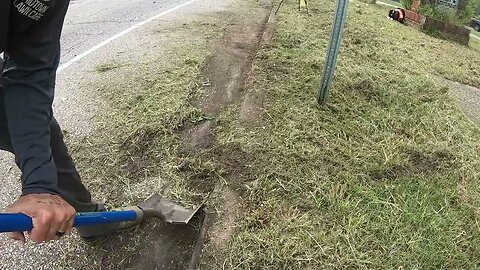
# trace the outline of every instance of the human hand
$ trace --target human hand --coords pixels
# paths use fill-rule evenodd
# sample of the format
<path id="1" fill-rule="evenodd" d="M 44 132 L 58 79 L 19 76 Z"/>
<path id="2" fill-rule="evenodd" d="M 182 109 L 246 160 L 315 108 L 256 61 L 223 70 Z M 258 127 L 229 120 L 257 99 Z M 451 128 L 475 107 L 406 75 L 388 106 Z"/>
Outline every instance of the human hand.
<path id="1" fill-rule="evenodd" d="M 65 201 L 59 195 L 43 194 L 30 194 L 19 198 L 15 203 L 7 207 L 6 211 L 9 213 L 22 213 L 32 218 L 33 228 L 29 235 L 31 240 L 37 243 L 41 243 L 59 239 L 65 234 L 70 234 L 72 230 L 74 219 L 76 212 L 74 208 Z M 10 238 L 25 243 L 25 237 L 23 232 L 8 233 Z"/>

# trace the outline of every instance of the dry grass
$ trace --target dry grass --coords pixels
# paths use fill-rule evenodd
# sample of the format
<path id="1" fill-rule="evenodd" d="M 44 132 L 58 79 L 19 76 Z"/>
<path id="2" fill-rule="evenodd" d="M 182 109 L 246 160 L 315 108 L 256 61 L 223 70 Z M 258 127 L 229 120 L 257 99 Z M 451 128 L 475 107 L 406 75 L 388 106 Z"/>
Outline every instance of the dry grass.
<path id="1" fill-rule="evenodd" d="M 110 208 L 139 204 L 153 193 L 163 191 L 166 186 L 170 188 L 164 194 L 188 207 L 202 194 L 190 188 L 187 181 L 191 172 L 182 170 L 186 161 L 181 156 L 182 143 L 179 133 L 183 126 L 203 120 L 203 116 L 195 107 L 192 102 L 202 83 L 200 75 L 205 57 L 210 53 L 210 41 L 224 32 L 224 26 L 218 22 L 226 20 L 222 15 L 209 16 L 209 23 L 193 21 L 170 29 L 165 33 L 151 33 L 157 35 L 159 46 L 152 49 L 149 54 L 157 57 L 143 57 L 135 58 L 135 64 L 124 65 L 114 61 L 97 66 L 95 71 L 102 74 L 101 81 L 96 82 L 95 86 L 106 105 L 106 110 L 95 118 L 96 128 L 94 135 L 86 138 L 82 141 L 72 142 L 73 152 L 81 173 L 95 200 L 103 202 Z M 127 233 L 112 237 L 91 247 L 84 247 L 90 254 L 91 265 L 89 269 L 125 269 L 131 261 L 140 260 L 138 252 L 147 246 L 146 241 L 158 238 L 150 233 L 155 231 L 151 222 L 137 229 L 135 233 Z M 65 268 L 71 268 L 67 259 Z"/>
<path id="2" fill-rule="evenodd" d="M 250 90 L 264 90 L 269 98 L 265 106 L 266 119 L 263 126 L 252 129 L 241 128 L 237 109 L 229 110 L 220 120 L 219 146 L 242 153 L 249 169 L 248 179 L 234 179 L 228 184 L 239 189 L 245 210 L 227 250 L 218 250 L 217 265 L 229 269 L 344 269 L 349 268 L 402 269 L 471 269 L 480 267 L 479 195 L 480 165 L 480 129 L 463 114 L 449 96 L 447 89 L 433 80 L 436 75 L 480 87 L 480 54 L 475 49 L 436 39 L 411 28 L 386 20 L 385 8 L 355 3 L 351 8 L 345 39 L 329 104 L 321 107 L 314 103 L 332 17 L 333 1 L 311 2 L 313 16 L 298 13 L 292 3 L 283 8 L 274 39 L 261 50 L 255 62 Z"/>
<path id="3" fill-rule="evenodd" d="M 173 44 L 161 52 L 173 55 L 168 63 L 156 58 L 143 63 L 140 67 L 124 66 L 111 70 L 111 64 L 103 65 L 101 71 L 136 71 L 133 79 L 100 85 L 111 109 L 99 120 L 97 134 L 74 148 L 82 171 L 96 197 L 115 207 L 136 203 L 151 192 L 160 190 L 166 182 L 170 184 L 172 197 L 188 204 L 197 195 L 188 180 L 203 175 L 237 189 L 242 199 L 243 215 L 227 248 L 208 255 L 212 258 L 213 268 L 241 269 L 414 268 L 477 268 L 480 263 L 480 238 L 478 224 L 480 164 L 480 130 L 462 114 L 447 94 L 447 89 L 434 81 L 432 76 L 440 76 L 480 87 L 480 59 L 477 42 L 470 48 L 439 40 L 385 19 L 385 9 L 355 3 L 351 8 L 345 41 L 331 98 L 327 106 L 318 107 L 315 102 L 334 2 L 310 2 L 312 15 L 299 14 L 291 2 L 283 8 L 275 38 L 260 51 L 254 64 L 250 89 L 265 91 L 267 98 L 263 126 L 244 129 L 238 121 L 239 108 L 230 108 L 217 120 L 218 143 L 212 150 L 195 157 L 182 157 L 180 131 L 186 124 L 204 121 L 207 117 L 200 113 L 191 101 L 200 91 L 203 81 L 199 75 L 209 49 L 206 42 L 218 36 L 219 26 L 198 24 L 198 42 Z M 141 234 L 132 238 L 125 236 L 120 249 L 112 245 L 97 248 L 116 251 L 97 263 L 99 269 L 115 269 L 125 265 L 141 244 Z M 243 177 L 232 178 L 232 171 Z"/>

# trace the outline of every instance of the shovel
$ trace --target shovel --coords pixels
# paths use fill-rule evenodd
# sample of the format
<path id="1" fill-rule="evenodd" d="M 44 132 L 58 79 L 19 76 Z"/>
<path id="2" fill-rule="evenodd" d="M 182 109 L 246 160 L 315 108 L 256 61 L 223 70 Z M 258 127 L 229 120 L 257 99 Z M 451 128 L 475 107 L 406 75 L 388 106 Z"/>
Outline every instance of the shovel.
<path id="1" fill-rule="evenodd" d="M 148 198 L 145 202 L 137 206 L 123 208 L 117 211 L 95 212 L 87 213 L 89 212 L 79 213 L 75 216 L 74 227 L 85 227 L 106 224 L 128 224 L 129 227 L 139 224 L 145 220 L 152 217 L 159 218 L 167 223 L 174 224 L 181 224 L 185 225 L 189 223 L 192 218 L 199 210 L 203 204 L 191 209 L 187 209 L 158 194 L 154 194 Z M 0 233 L 11 232 L 18 232 L 31 231 L 33 228 L 32 220 L 29 216 L 22 214 L 8 214 L 0 214 Z"/>

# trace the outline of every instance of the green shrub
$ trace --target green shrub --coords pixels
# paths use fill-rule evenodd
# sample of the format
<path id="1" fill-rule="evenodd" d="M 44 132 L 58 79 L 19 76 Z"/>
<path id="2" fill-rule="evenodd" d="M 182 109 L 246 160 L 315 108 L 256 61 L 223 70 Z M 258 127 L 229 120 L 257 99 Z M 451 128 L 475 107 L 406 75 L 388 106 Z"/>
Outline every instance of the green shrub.
<path id="1" fill-rule="evenodd" d="M 423 5 L 418 9 L 419 13 L 425 16 L 432 17 L 439 20 L 451 22 L 455 22 L 458 21 L 457 13 L 456 9 L 438 5 L 434 3 L 430 4 Z"/>
<path id="2" fill-rule="evenodd" d="M 470 15 L 470 17 L 474 17 L 478 19 L 480 19 L 480 0 L 470 0 L 466 8 L 466 10 Z"/>
<path id="3" fill-rule="evenodd" d="M 433 3 L 423 5 L 419 8 L 418 12 L 423 15 L 451 23 L 464 25 L 469 23 L 470 19 L 473 15 L 473 10 L 469 5 L 465 10 L 461 11 L 453 8 L 448 7 L 432 2 Z"/>
<path id="4" fill-rule="evenodd" d="M 401 3 L 402 7 L 408 10 L 410 10 L 412 6 L 413 0 L 401 0 Z"/>

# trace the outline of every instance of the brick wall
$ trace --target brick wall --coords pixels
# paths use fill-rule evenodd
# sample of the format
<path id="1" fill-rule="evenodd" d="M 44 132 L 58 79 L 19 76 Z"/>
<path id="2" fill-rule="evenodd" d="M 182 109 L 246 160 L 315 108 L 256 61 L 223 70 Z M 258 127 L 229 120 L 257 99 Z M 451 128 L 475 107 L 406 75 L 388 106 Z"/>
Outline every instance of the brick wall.
<path id="1" fill-rule="evenodd" d="M 412 23 L 415 25 L 423 25 L 425 21 L 425 16 L 422 15 L 416 12 L 410 10 L 406 10 L 405 15 L 407 22 Z"/>
<path id="2" fill-rule="evenodd" d="M 405 18 L 408 24 L 418 27 L 425 31 L 434 31 L 440 34 L 445 38 L 459 43 L 465 45 L 469 45 L 470 35 L 470 31 L 466 28 L 460 25 L 457 25 L 443 21 L 438 20 L 433 18 L 424 16 L 416 12 L 410 10 L 406 10 Z"/>
<path id="3" fill-rule="evenodd" d="M 450 23 L 438 20 L 430 17 L 426 17 L 423 26 L 422 24 L 422 29 L 428 31 L 437 31 L 443 35 L 446 39 L 452 40 L 464 45 L 468 45 L 470 38 L 470 30 L 460 25 L 457 25 Z"/>

